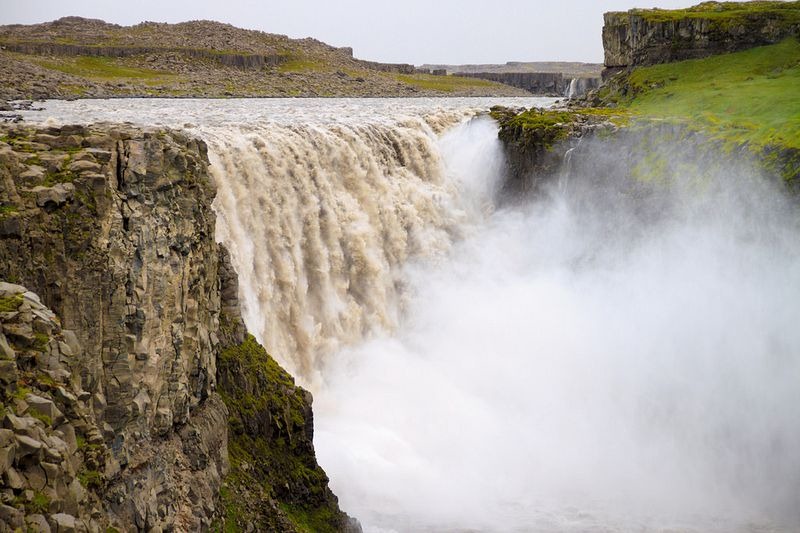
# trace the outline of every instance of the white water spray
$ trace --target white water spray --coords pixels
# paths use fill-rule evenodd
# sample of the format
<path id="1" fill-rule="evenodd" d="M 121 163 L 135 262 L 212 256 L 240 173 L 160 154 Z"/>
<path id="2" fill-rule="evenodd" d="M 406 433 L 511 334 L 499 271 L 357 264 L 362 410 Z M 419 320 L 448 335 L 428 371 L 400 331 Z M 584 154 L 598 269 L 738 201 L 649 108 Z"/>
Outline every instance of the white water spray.
<path id="1" fill-rule="evenodd" d="M 460 242 L 446 263 L 409 265 L 406 270 L 410 303 L 396 333 L 373 338 L 338 355 L 340 363 L 326 372 L 327 388 L 317 395 L 317 449 L 344 507 L 359 516 L 371 531 L 794 531 L 800 524 L 796 508 L 800 485 L 800 332 L 794 324 L 800 298 L 800 240 L 797 236 L 797 214 L 776 189 L 752 179 L 752 169 L 732 167 L 710 176 L 676 175 L 673 185 L 658 185 L 645 197 L 625 197 L 623 183 L 596 183 L 590 164 L 577 169 L 530 206 L 497 211 L 480 232 Z M 468 141 L 445 158 L 471 153 Z"/>

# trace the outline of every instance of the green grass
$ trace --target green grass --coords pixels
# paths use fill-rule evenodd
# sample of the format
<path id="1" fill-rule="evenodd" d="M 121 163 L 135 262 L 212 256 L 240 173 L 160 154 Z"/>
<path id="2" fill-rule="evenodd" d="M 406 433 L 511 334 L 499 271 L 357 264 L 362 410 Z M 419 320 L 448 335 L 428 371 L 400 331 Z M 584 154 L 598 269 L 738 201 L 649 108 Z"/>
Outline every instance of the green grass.
<path id="1" fill-rule="evenodd" d="M 73 58 L 65 58 L 59 61 L 43 60 L 35 61 L 41 66 L 50 69 L 81 77 L 97 80 L 127 79 L 144 80 L 153 80 L 159 78 L 173 78 L 174 74 L 167 72 L 121 65 L 117 59 L 108 57 L 80 56 Z"/>
<path id="2" fill-rule="evenodd" d="M 32 500 L 26 503 L 25 506 L 26 511 L 32 514 L 43 514 L 48 513 L 50 504 L 50 497 L 39 491 L 35 491 Z"/>
<path id="3" fill-rule="evenodd" d="M 719 24 L 735 24 L 745 22 L 752 18 L 758 17 L 771 16 L 776 22 L 784 24 L 794 24 L 800 22 L 800 1 L 787 2 L 775 1 L 752 1 L 748 2 L 705 2 L 689 8 L 672 10 L 654 9 L 635 9 L 630 12 L 652 22 L 662 22 L 675 21 L 690 18 L 711 20 Z"/>
<path id="4" fill-rule="evenodd" d="M 319 72 L 325 70 L 325 65 L 323 62 L 307 58 L 293 58 L 281 64 L 278 68 L 279 72 L 286 73 L 309 72 Z"/>
<path id="5" fill-rule="evenodd" d="M 800 150 L 800 40 L 788 39 L 779 44 L 755 48 L 741 52 L 636 69 L 630 76 L 630 94 L 619 102 L 635 114 L 646 117 L 687 121 L 701 127 L 707 132 L 721 140 L 739 145 L 747 144 L 754 148 L 773 146 Z"/>
<path id="6" fill-rule="evenodd" d="M 476 78 L 459 77 L 450 75 L 444 76 L 437 76 L 426 74 L 394 74 L 396 80 L 420 89 L 444 92 L 448 93 L 475 87 L 491 87 L 497 85 L 495 82 Z"/>

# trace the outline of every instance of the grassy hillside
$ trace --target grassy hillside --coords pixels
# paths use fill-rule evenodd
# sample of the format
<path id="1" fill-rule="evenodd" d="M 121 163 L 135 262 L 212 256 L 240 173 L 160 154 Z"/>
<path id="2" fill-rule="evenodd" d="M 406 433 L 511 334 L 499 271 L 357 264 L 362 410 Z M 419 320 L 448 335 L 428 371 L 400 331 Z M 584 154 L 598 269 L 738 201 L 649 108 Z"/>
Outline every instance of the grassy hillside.
<path id="1" fill-rule="evenodd" d="M 778 44 L 705 58 L 638 68 L 611 81 L 600 93 L 601 99 L 633 117 L 681 122 L 718 140 L 729 150 L 746 148 L 764 158 L 767 164 L 788 178 L 796 178 L 800 173 L 800 41 L 793 37 Z"/>
<path id="2" fill-rule="evenodd" d="M 722 137 L 738 143 L 747 142 L 759 146 L 774 144 L 800 149 L 800 40 L 789 39 L 779 44 L 756 48 L 742 52 L 636 69 L 630 76 L 628 83 L 633 96 L 622 102 L 635 114 L 650 117 L 668 118 L 675 117 L 699 121 Z"/>
<path id="3" fill-rule="evenodd" d="M 126 27 L 89 19 L 68 17 L 44 24 L 0 26 L 0 100 L 128 96 L 207 97 L 357 96 L 526 96 L 527 92 L 509 86 L 477 79 L 416 74 L 413 65 L 375 63 L 354 58 L 351 49 L 333 47 L 313 39 L 291 39 L 285 36 L 243 29 L 211 21 L 193 21 L 179 24 L 147 23 Z"/>

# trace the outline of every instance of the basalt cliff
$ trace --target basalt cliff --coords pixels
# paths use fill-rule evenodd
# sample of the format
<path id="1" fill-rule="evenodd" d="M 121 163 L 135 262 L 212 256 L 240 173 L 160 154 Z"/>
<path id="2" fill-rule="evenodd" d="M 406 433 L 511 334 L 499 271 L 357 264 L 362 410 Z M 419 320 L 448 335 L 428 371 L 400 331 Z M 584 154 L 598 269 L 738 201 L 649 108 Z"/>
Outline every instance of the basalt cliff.
<path id="1" fill-rule="evenodd" d="M 176 131 L 103 125 L 29 128 L 20 126 L 0 129 L 0 477 L 0 531 L 207 531 L 211 530 L 336 531 L 360 529 L 340 509 L 314 456 L 311 399 L 245 330 L 239 311 L 237 278 L 224 249 L 214 241 L 215 217 L 210 205 L 216 190 L 207 170 L 206 144 Z"/>
<path id="2" fill-rule="evenodd" d="M 605 67 L 613 72 L 624 68 L 637 67 L 690 59 L 698 59 L 724 53 L 741 51 L 749 48 L 777 43 L 787 37 L 800 34 L 800 2 L 761 1 L 749 2 L 715 2 L 711 1 L 683 10 L 637 9 L 626 12 L 609 12 L 604 15 L 603 40 L 605 55 Z"/>

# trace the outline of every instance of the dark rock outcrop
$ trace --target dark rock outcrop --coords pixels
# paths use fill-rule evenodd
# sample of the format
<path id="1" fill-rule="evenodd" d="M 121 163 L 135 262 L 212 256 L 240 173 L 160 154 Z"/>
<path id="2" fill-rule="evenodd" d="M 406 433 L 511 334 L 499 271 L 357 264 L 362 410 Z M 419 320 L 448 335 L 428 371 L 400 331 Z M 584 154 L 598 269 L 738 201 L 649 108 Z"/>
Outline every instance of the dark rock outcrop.
<path id="1" fill-rule="evenodd" d="M 123 58 L 156 54 L 181 54 L 192 58 L 209 59 L 220 63 L 226 66 L 247 69 L 260 70 L 270 66 L 278 66 L 288 61 L 288 55 L 221 52 L 203 49 L 156 47 L 134 46 L 98 46 L 52 43 L 31 42 L 11 42 L 3 44 L 3 48 L 9 51 L 27 55 L 44 56 L 102 57 Z"/>
<path id="2" fill-rule="evenodd" d="M 500 124 L 499 137 L 503 144 L 506 165 L 504 182 L 500 192 L 502 202 L 515 202 L 526 199 L 541 192 L 543 188 L 559 178 L 569 160 L 569 155 L 584 139 L 594 137 L 599 130 L 606 133 L 615 132 L 619 128 L 613 116 L 593 113 L 589 110 L 578 111 L 533 109 L 521 112 L 503 107 L 494 107 L 491 114 Z"/>
<path id="3" fill-rule="evenodd" d="M 609 12 L 604 15 L 603 40 L 605 55 L 605 66 L 613 72 L 624 68 L 650 65 L 682 60 L 702 58 L 722 53 L 738 51 L 753 47 L 776 43 L 792 35 L 800 35 L 800 2 L 756 2 L 752 3 L 716 2 L 706 2 L 692 8 L 674 11 L 637 9 L 626 12 Z"/>
<path id="4" fill-rule="evenodd" d="M 564 96 L 570 80 L 566 79 L 562 73 L 529 73 L 523 72 L 513 73 L 480 72 L 478 73 L 457 73 L 458 76 L 477 78 L 493 81 L 520 88 L 534 94 L 541 95 Z"/>

